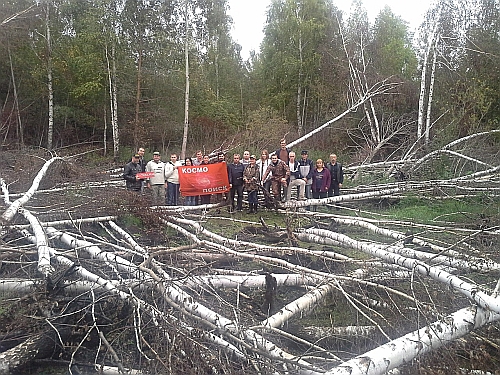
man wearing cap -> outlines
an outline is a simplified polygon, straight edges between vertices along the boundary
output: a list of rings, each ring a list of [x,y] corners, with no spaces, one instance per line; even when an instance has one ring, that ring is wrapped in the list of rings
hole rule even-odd
[[[126,186],[127,190],[136,192],[140,193],[143,185],[143,180],[138,178],[136,174],[143,172],[141,165],[139,163],[140,155],[135,153],[132,157],[130,162],[126,164],[124,168],[124,172],[122,176],[126,181]]]
[[[312,186],[312,176],[314,168],[312,160],[308,159],[308,150],[301,150],[301,158],[299,161],[299,167],[300,173],[304,181],[306,181],[305,192],[305,196],[308,200],[312,198],[311,184]]]
[[[258,200],[257,195],[259,186],[260,176],[259,169],[256,163],[256,159],[255,155],[249,155],[249,163],[246,167],[243,174],[243,180],[245,185],[245,189],[248,193],[249,210],[248,213],[257,213]]]
[[[150,178],[146,181],[148,189],[150,189],[152,193],[152,203],[156,206],[165,204],[165,190],[166,186],[165,179],[165,164],[160,160],[162,155],[156,150],[153,154],[153,160],[149,161],[146,166],[146,172],[154,172],[154,176]]]

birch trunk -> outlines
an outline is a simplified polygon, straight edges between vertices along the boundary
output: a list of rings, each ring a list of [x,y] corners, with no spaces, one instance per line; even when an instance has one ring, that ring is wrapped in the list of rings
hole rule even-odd
[[[323,374],[326,375],[381,375],[406,363],[410,363],[415,358],[423,355],[465,335],[475,329],[492,322],[500,320],[500,314],[476,306],[465,308],[427,326],[385,344],[375,349],[354,358]]]
[[[416,272],[424,276],[430,277],[435,280],[444,283],[465,296],[483,308],[493,310],[491,311],[500,312],[500,299],[491,296],[480,290],[478,286],[464,281],[458,277],[454,276],[443,270],[390,252],[378,246],[374,246],[370,244],[365,244],[350,238],[344,235],[325,230],[315,229],[307,229],[305,232],[329,237],[345,243],[355,249],[357,249],[378,257],[390,263],[397,264],[403,267]]]
[[[431,114],[433,96],[435,77],[436,68],[437,54],[437,47],[439,36],[436,36],[432,47],[433,57],[431,73],[429,87],[429,91],[427,103],[427,111],[425,129],[424,141],[425,145],[428,145],[430,141],[431,116]]]
[[[186,154],[187,144],[189,125],[189,107],[190,85],[189,57],[189,24],[188,5],[188,1],[186,0],[185,5],[185,38],[184,43],[185,65],[185,96],[184,101],[185,105],[184,116],[184,125],[181,152],[180,158],[184,161]]]
[[[45,175],[50,165],[56,161],[64,159],[57,157],[53,157],[47,161],[36,175],[30,188],[25,194],[13,202],[3,213],[1,218],[4,223],[7,223],[11,221],[18,210],[22,205],[29,201],[36,192],[39,186],[42,179]]]
[[[52,71],[52,43],[50,31],[50,1],[47,1],[46,6],[46,30],[47,52],[47,78],[48,100],[48,118],[47,141],[47,149],[52,151],[53,145],[53,134],[54,112],[53,92]]]

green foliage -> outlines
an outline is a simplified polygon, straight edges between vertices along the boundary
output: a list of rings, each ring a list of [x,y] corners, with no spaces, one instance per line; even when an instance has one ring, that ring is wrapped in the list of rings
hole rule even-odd
[[[417,60],[414,52],[411,47],[411,42],[410,37],[406,23],[400,18],[394,15],[394,14],[387,5],[380,13],[375,21],[373,37],[374,38],[373,45],[374,67],[378,74],[385,76],[397,75],[411,80],[416,72],[417,64]]]

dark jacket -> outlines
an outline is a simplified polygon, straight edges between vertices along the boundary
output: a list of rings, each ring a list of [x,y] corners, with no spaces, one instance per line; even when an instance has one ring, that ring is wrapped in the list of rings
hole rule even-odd
[[[292,172],[292,168],[290,168],[290,177],[294,176],[291,178],[291,180],[296,179],[301,179],[305,177],[301,174],[299,166],[300,166],[298,161],[297,159],[294,163],[294,169],[293,167],[294,172]],[[289,166],[289,163],[288,164]]]
[[[287,156],[287,160],[284,160],[282,161],[285,161],[287,164],[289,160],[288,156],[291,150],[291,149],[287,147],[286,150]],[[281,158],[280,157],[281,148],[280,148],[276,150],[275,153],[277,155],[278,159],[282,160]]]
[[[332,183],[343,184],[344,177],[342,168],[342,164],[337,162],[336,163],[332,165],[330,161],[326,164],[326,168],[329,170],[331,177]]]
[[[327,168],[323,168],[323,175],[321,179],[321,185],[319,189],[316,186],[316,181],[318,178],[320,174],[316,168],[315,168],[313,172],[312,181],[313,179],[312,186],[312,191],[315,192],[328,192],[329,189],[331,184],[331,178],[329,170]]]
[[[239,186],[243,185],[243,175],[245,167],[242,163],[234,164],[235,163],[231,163],[227,165],[229,183],[233,186]]]
[[[142,166],[138,163],[129,162],[125,165],[124,170],[122,177],[126,180],[126,186],[127,190],[137,191],[141,191],[143,180],[136,180],[136,174],[142,172]]]

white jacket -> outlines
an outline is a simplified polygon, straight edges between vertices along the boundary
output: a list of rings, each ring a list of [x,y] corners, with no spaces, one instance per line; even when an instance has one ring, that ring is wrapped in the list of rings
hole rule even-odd
[[[158,163],[153,160],[152,160],[147,163],[146,168],[146,172],[153,172],[155,173],[154,177],[148,179],[148,182],[152,185],[160,185],[165,183],[165,174],[164,170],[165,164],[164,162],[160,161]]]
[[[175,167],[174,169],[174,165],[170,160],[169,162],[165,163],[165,175],[166,181],[175,184],[179,184],[179,176],[178,171]],[[179,161],[175,161],[175,166],[178,167],[182,166],[182,163]]]

